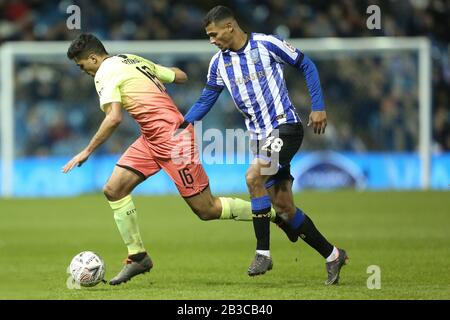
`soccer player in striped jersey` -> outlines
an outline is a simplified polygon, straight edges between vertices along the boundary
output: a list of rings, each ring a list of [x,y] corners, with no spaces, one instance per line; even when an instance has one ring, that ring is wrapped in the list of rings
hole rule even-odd
[[[211,194],[208,178],[199,160],[198,151],[195,146],[193,125],[187,124],[162,83],[184,83],[188,76],[179,68],[168,68],[154,63],[141,57],[129,54],[109,55],[100,41],[92,34],[82,34],[70,44],[67,55],[69,59],[74,61],[81,69],[93,77],[100,101],[100,108],[105,113],[105,117],[98,130],[87,147],[75,156],[61,169],[65,173],[86,162],[93,151],[109,138],[122,119],[122,109],[126,110],[137,122],[141,130],[141,135],[126,151],[119,160],[104,188],[104,193],[114,213],[114,217],[120,234],[128,249],[126,264],[119,274],[110,281],[111,286],[120,284],[139,274],[149,271],[153,264],[143,244],[138,227],[136,210],[131,194],[135,187],[148,178],[162,169],[169,175],[176,185],[180,194],[192,209],[202,220],[223,219],[230,219],[248,221],[252,220],[251,203],[240,199],[224,197],[215,197]],[[273,210],[272,217],[277,216]]]
[[[318,231],[309,217],[294,203],[292,191],[293,178],[290,173],[290,162],[300,147],[303,139],[303,126],[294,106],[290,100],[284,79],[283,69],[286,64],[298,70],[304,75],[312,102],[312,111],[309,117],[308,126],[312,124],[315,134],[324,134],[327,123],[327,119],[318,72],[313,62],[303,53],[285,41],[276,36],[257,33],[245,33],[239,26],[231,10],[223,6],[216,6],[208,12],[204,20],[205,29],[211,43],[221,49],[212,57],[209,67],[206,85],[200,97],[185,116],[185,120],[191,123],[202,118],[211,109],[224,87],[228,89],[237,108],[244,117],[247,128],[251,134],[251,149],[255,156],[255,160],[250,166],[246,174],[246,181],[251,198],[254,229],[257,241],[255,257],[248,270],[250,276],[262,274],[271,269],[273,265],[269,247],[270,241],[269,214],[272,204],[277,213],[276,222],[284,228],[290,228],[295,235],[294,239],[288,237],[295,242],[299,237],[316,250],[326,259],[326,269],[329,274],[325,284],[337,284],[340,270],[348,258],[345,251],[334,246]],[[275,174],[264,174],[264,169],[275,164],[277,170]]]

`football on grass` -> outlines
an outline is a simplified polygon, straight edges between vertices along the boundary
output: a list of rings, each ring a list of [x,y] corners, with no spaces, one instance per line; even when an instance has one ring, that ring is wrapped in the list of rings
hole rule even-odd
[[[73,280],[81,286],[86,287],[90,287],[94,286],[103,281],[105,273],[105,264],[102,258],[94,252],[90,251],[84,251],[74,256],[69,266],[69,270]]]

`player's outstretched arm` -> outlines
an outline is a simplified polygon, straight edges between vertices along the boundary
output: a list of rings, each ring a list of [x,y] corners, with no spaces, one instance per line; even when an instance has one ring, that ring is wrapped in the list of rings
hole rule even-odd
[[[87,147],[74,157],[62,168],[62,172],[66,173],[73,169],[73,168],[77,166],[81,166],[89,157],[93,153],[95,149],[108,139],[116,128],[120,123],[122,119],[122,115],[121,110],[122,106],[120,102],[113,102],[111,103],[105,104],[103,109],[106,115],[99,128]]]
[[[195,103],[188,111],[184,117],[187,122],[193,123],[196,121],[200,120],[208,113],[215,103],[220,95],[221,90],[212,89],[207,86],[203,89],[200,97]]]

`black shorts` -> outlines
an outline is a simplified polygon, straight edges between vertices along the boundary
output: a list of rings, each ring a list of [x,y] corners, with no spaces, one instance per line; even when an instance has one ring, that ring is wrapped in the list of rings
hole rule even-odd
[[[266,184],[266,189],[272,186],[276,183],[282,180],[292,180],[294,179],[290,173],[290,162],[301,146],[303,139],[304,132],[302,123],[296,123],[294,124],[283,124],[276,128],[267,138],[260,140],[252,140],[250,143],[250,147],[252,152],[256,158],[260,158],[269,162],[276,162],[271,165],[278,165],[278,172],[270,177]]]

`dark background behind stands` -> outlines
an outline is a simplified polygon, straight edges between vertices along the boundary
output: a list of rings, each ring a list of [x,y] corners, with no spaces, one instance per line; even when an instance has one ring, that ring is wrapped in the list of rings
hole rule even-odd
[[[79,31],[66,29],[66,8],[73,3],[81,8],[82,31],[95,33],[102,40],[147,40],[206,39],[201,19],[211,7],[217,4],[226,4],[239,13],[238,18],[247,31],[275,34],[288,38],[399,36],[426,36],[431,40],[433,65],[432,103],[433,152],[450,151],[450,64],[448,23],[450,19],[450,1],[437,0],[357,1],[296,1],[284,0],[262,1],[170,1],[154,0],[120,1],[116,0],[90,1],[40,1],[0,0],[0,44],[6,41],[72,40]],[[311,55],[319,70],[329,115],[329,125],[325,139],[307,133],[303,149],[328,149],[344,151],[416,151],[418,138],[417,54],[403,52],[378,58],[360,56],[332,59]],[[98,127],[104,115],[98,108],[98,100],[91,77],[81,73],[68,59],[55,63],[36,62],[31,59],[20,59],[16,65],[16,156],[41,155],[70,155],[85,146]],[[210,56],[196,60],[189,58],[171,61],[188,73],[190,80],[185,86],[168,85],[168,89],[183,114],[194,103],[204,85]],[[238,113],[224,90],[220,99],[207,118],[207,127],[227,128],[244,127],[242,116]],[[303,77],[297,71],[286,67],[286,78],[291,98],[305,124],[310,110],[310,103]],[[103,153],[120,153],[137,137],[138,128],[129,117],[115,134],[98,152]],[[382,30],[369,30],[366,26],[366,7],[372,4],[380,5],[382,17]],[[160,57],[148,56],[157,62]]]

